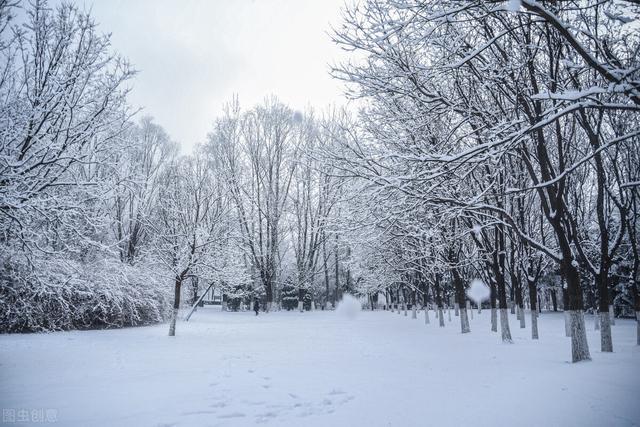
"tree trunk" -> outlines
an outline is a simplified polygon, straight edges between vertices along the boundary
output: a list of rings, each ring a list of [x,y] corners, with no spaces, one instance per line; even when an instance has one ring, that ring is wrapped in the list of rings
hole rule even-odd
[[[463,280],[458,270],[454,267],[452,270],[452,274],[454,282],[455,290],[455,305],[456,311],[459,311],[460,318],[461,324],[461,333],[470,333],[470,327],[466,309],[466,298]]]
[[[632,292],[634,299],[634,305],[636,317],[637,329],[637,345],[640,345],[640,293],[638,290],[637,284],[635,278],[638,277],[638,272],[640,264],[637,259],[634,263],[633,275],[630,280],[630,283],[632,287]]]
[[[169,332],[169,336],[175,336],[176,325],[180,304],[181,290],[182,280],[183,280],[181,276],[177,276],[175,280],[174,291],[174,305],[170,325]]]
[[[516,313],[515,308],[515,294],[514,296],[515,288],[515,283],[512,283],[510,287],[509,298],[508,304],[510,309],[511,314],[515,314]]]
[[[611,328],[609,298],[608,285],[607,281],[608,275],[608,270],[603,266],[599,274],[596,275],[596,281],[599,297],[599,303],[598,307],[600,324],[601,346],[601,352],[613,352],[612,343]]]
[[[637,329],[637,345],[640,345],[640,310],[636,311]]]
[[[176,324],[178,314],[178,310],[177,309],[173,309],[172,311],[172,315],[170,323],[169,334],[169,336],[175,336]]]
[[[340,286],[339,281],[339,266],[338,243],[338,235],[336,235],[336,241],[334,257],[335,267],[335,273],[334,271],[335,277],[334,279],[335,283],[335,287],[334,292],[335,292],[333,305],[334,307],[335,308],[340,299],[339,290]]]
[[[615,318],[614,305],[612,304],[610,305],[609,305],[608,309],[610,320],[611,325],[615,325]]]
[[[608,312],[601,312],[599,317],[600,317],[601,346],[601,352],[613,352],[612,344],[611,329],[610,318]],[[609,333],[605,333],[606,330]]]
[[[577,362],[591,359],[586,338],[586,332],[584,320],[584,315],[582,310],[571,310],[569,314],[571,321],[572,354],[572,362]]]
[[[324,306],[328,309],[330,298],[330,281],[328,265],[328,257],[326,249],[326,242],[327,238],[325,233],[323,230],[322,235],[322,249],[323,265],[325,284],[325,297]]]
[[[580,286],[579,273],[576,267],[572,264],[573,260],[567,255],[563,260],[562,264],[563,275],[567,283],[568,303],[569,315],[571,322],[571,335],[572,361],[575,362],[586,360],[591,360],[588,345],[584,320],[582,297]]]
[[[500,315],[501,335],[503,343],[513,343],[510,332],[509,324],[508,319],[508,308],[504,308],[500,307]]]
[[[539,339],[538,326],[537,317],[538,319],[538,314],[537,310],[533,309],[531,309],[531,327],[532,339],[536,340]]]
[[[434,286],[435,292],[436,303],[438,314],[439,324],[440,328],[445,326],[443,309],[443,304],[442,293],[440,285],[440,277],[439,273],[436,273],[435,276]]]
[[[468,319],[466,307],[464,306],[460,306],[459,308],[460,312],[461,328],[461,333],[469,333],[470,331],[469,319]]]
[[[428,288],[425,288],[424,297],[424,304],[425,320],[425,324],[430,324],[429,313],[428,291]]]
[[[520,322],[520,328],[526,328],[525,320],[524,303],[524,298],[522,292],[522,284],[520,274],[517,274],[512,274],[513,280],[515,280],[512,286],[515,286],[515,296],[516,306],[517,318]]]
[[[496,283],[494,279],[490,277],[489,281],[490,283],[490,296],[491,318],[491,331],[497,332],[497,313],[496,308],[497,292]]]
[[[570,320],[568,306],[568,295],[567,290],[563,288],[563,311],[564,315],[565,335],[566,337],[570,337],[571,335]]]
[[[495,263],[495,271],[498,294],[498,301],[500,312],[500,317],[501,335],[503,343],[513,343],[510,331],[508,315],[508,310],[505,279],[504,272],[505,271],[504,266],[505,257],[504,250],[504,233],[498,233],[498,228],[496,228],[496,241],[499,241],[498,252],[494,257],[498,260]]]
[[[527,278],[527,284],[529,292],[530,307],[531,317],[531,325],[532,339],[539,339],[538,330],[538,326],[537,322],[538,314],[537,308],[538,302],[537,286],[536,281],[529,279],[534,277],[532,277],[532,271],[528,271]]]
[[[270,272],[267,272],[265,276],[264,287],[265,287],[266,299],[266,310],[267,312],[271,311],[272,307],[273,299],[273,287],[272,283],[271,274]]]
[[[191,283],[192,287],[192,298],[191,305],[195,305],[196,301],[198,301],[199,297],[198,293],[199,291],[199,282],[198,277],[192,277]]]

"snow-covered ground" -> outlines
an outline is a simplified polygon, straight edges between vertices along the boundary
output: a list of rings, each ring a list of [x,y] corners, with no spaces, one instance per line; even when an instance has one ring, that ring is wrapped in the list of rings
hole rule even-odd
[[[179,322],[176,338],[167,337],[167,325],[116,330],[0,336],[0,405],[5,416],[26,416],[19,410],[37,411],[56,419],[58,426],[240,426],[257,424],[299,426],[559,425],[587,425],[594,426],[637,425],[640,421],[640,347],[635,346],[635,323],[619,319],[613,328],[614,354],[599,353],[599,338],[588,318],[592,362],[572,364],[561,313],[544,313],[540,318],[540,342],[532,342],[529,329],[521,330],[511,315],[514,345],[501,344],[499,335],[489,332],[489,311],[471,320],[472,334],[461,335],[456,317],[441,330],[434,321],[426,326],[422,317],[417,320],[390,312],[361,312],[354,320],[334,312],[291,313],[276,312],[255,317],[252,312],[222,313],[213,308],[200,309],[188,323]],[[9,420],[5,425],[23,425]]]

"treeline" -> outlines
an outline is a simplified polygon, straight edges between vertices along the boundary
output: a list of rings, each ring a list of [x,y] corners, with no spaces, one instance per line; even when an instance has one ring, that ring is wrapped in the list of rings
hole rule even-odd
[[[370,245],[359,245],[364,271],[385,272],[385,282],[370,280],[371,293],[392,285],[394,301],[413,299],[414,292],[442,308],[450,296],[461,311],[462,332],[467,332],[465,287],[471,278],[481,278],[491,287],[492,329],[497,330],[499,312],[502,340],[511,342],[507,311],[511,294],[520,310],[530,306],[533,338],[537,338],[536,319],[539,289],[559,287],[569,319],[573,361],[589,359],[584,310],[596,310],[602,351],[612,352],[610,308],[640,317],[639,199],[640,181],[640,36],[637,25],[639,5],[621,1],[381,1],[369,0],[345,9],[344,24],[335,31],[334,40],[361,60],[334,67],[333,74],[348,84],[351,94],[365,105],[359,117],[358,133],[348,140],[340,153],[328,153],[336,167],[369,183],[361,193],[369,210],[354,210],[354,219],[376,231]]]
[[[174,334],[179,307],[192,302],[213,282],[234,309],[260,297],[266,310],[279,305],[288,294],[281,291],[285,282],[293,283],[299,301],[336,301],[336,284],[345,273],[338,265],[341,242],[328,226],[341,192],[340,180],[330,177],[331,167],[312,155],[319,147],[326,147],[342,133],[343,112],[333,111],[316,118],[314,111],[296,112],[273,97],[248,111],[241,111],[237,99],[228,104],[225,116],[217,120],[207,141],[185,156],[162,128],[149,117],[141,117],[126,101],[136,70],[110,48],[109,36],[102,35],[90,15],[68,2],[53,6],[44,1],[23,4],[0,0],[0,124],[0,209],[1,215],[0,330],[6,332],[140,325],[172,318],[170,334]],[[325,276],[322,284],[318,279],[321,270]]]

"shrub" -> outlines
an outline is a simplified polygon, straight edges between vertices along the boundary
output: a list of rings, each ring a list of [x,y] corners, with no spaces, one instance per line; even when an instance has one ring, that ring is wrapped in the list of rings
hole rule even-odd
[[[104,328],[144,325],[162,321],[168,318],[171,310],[171,290],[150,267],[126,265],[115,259],[84,263],[56,258],[48,258],[30,262],[23,256],[3,254],[0,281],[0,332],[26,332]]]

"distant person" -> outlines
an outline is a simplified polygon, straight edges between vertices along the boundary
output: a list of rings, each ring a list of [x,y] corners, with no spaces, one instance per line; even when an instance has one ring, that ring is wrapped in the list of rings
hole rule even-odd
[[[258,316],[260,307],[259,303],[259,299],[256,298],[254,301],[254,309],[256,316]]]

